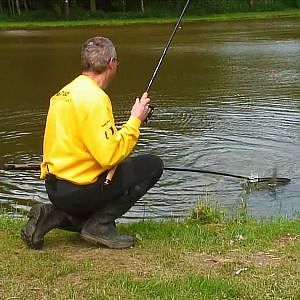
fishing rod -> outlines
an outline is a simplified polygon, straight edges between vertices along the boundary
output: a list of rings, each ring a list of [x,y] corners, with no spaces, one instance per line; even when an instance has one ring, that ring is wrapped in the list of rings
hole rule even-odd
[[[19,171],[26,170],[32,170],[39,171],[40,169],[40,165],[38,164],[20,164],[8,163],[3,165],[3,170],[8,171],[21,170]]]
[[[186,10],[189,3],[189,0],[188,0],[183,8],[183,9],[177,22],[169,39],[164,49],[156,67],[150,80],[148,86],[146,90],[146,92],[149,92],[150,89],[157,74],[159,70],[164,58],[166,55],[172,41],[179,27],[182,20],[184,14]]]
[[[148,93],[150,90],[155,79],[157,75],[164,58],[165,57],[173,39],[179,27],[185,12],[188,6],[190,0],[187,0],[184,6],[176,24],[168,41],[164,49],[156,67],[150,80],[147,87],[146,92]],[[147,117],[146,122],[149,120],[153,113],[154,107],[153,105],[149,105],[150,111]]]
[[[241,175],[237,175],[229,173],[199,169],[184,168],[172,167],[164,167],[164,170],[180,172],[187,172],[200,173],[218,175],[246,180],[252,183],[256,183],[257,182],[261,183],[278,184],[283,184],[281,185],[288,184],[291,180],[291,179],[283,177],[277,177],[275,172],[272,177],[263,177],[259,178],[259,177],[255,178],[243,176]]]
[[[253,183],[257,182],[261,183],[278,184],[285,185],[283,184],[287,184],[291,181],[289,178],[281,177],[277,177],[275,173],[274,175],[270,177],[254,178],[228,173],[201,169],[183,168],[173,167],[164,167],[164,170],[169,171],[182,172],[186,172],[199,173],[217,175],[234,178],[243,179]],[[4,164],[2,168],[6,171],[23,170],[36,170],[36,171],[40,170],[40,165],[36,164],[16,164],[10,163],[12,164]]]

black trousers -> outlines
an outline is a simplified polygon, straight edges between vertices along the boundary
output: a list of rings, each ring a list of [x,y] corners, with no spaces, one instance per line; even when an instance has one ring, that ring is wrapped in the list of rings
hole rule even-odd
[[[102,210],[114,215],[114,219],[121,216],[157,182],[162,174],[163,170],[163,163],[161,159],[153,155],[141,155],[128,158],[119,164],[109,185],[104,185],[107,172],[100,175],[96,183],[85,185],[77,185],[67,181],[57,179],[51,176],[47,177],[45,183],[47,193],[52,204],[58,209],[65,212],[70,215],[86,219],[92,214],[97,211]]]

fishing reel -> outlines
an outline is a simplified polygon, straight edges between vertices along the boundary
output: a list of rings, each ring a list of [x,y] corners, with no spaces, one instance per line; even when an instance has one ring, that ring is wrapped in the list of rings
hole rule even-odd
[[[152,105],[148,105],[149,109],[149,112],[145,120],[145,123],[147,123],[152,116],[154,110],[154,106]]]

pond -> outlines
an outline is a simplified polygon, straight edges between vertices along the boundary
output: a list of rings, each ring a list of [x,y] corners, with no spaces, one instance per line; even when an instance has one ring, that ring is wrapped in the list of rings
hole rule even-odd
[[[203,201],[217,202],[232,213],[242,203],[247,202],[249,213],[254,216],[293,216],[300,208],[300,28],[299,18],[221,22],[199,22],[183,23],[176,35],[151,90],[155,110],[151,119],[142,129],[142,135],[134,154],[151,153],[159,155],[164,161],[166,167],[195,168],[247,176],[256,171],[260,177],[271,176],[275,169],[279,177],[287,177],[292,180],[288,185],[262,189],[248,190],[242,180],[223,176],[197,173],[165,171],[159,183],[124,216],[123,221],[131,221],[150,218],[159,219],[172,217],[179,218],[186,216],[197,203]],[[1,106],[0,115],[0,163],[39,163],[41,158],[43,133],[50,96],[80,73],[80,46],[87,38],[98,35],[110,37],[115,43],[120,61],[119,72],[107,91],[112,99],[117,125],[127,120],[133,100],[145,90],[174,25],[134,25],[118,27],[92,27],[65,29],[0,31],[0,69]],[[8,213],[18,216],[36,202],[47,202],[47,196],[37,171],[0,171],[0,206]]]

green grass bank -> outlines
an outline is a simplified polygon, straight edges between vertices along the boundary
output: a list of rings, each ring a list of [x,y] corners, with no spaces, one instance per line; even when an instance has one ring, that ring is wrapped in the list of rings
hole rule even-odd
[[[90,26],[114,26],[138,24],[154,24],[173,23],[177,21],[177,17],[144,17],[140,16],[138,17],[134,15],[125,17],[120,15],[119,17],[113,16],[112,17],[104,16],[97,18],[93,17],[85,19],[75,20],[57,20],[53,21],[41,20],[17,20],[13,19],[11,20],[4,18],[0,19],[0,29],[4,30],[13,29],[35,29],[67,27]],[[300,17],[300,9],[292,9],[292,10],[257,12],[233,13],[202,16],[193,16],[189,15],[184,17],[184,22],[201,21],[226,21],[237,20],[258,19],[292,17]]]
[[[119,226],[121,231],[135,235],[137,242],[134,248],[122,250],[114,250],[90,245],[82,240],[78,234],[58,230],[54,230],[46,235],[44,249],[39,251],[27,249],[19,237],[19,231],[26,220],[18,220],[1,216],[0,221],[0,299],[178,299],[300,299],[300,217],[293,220],[259,221],[250,220],[239,223],[235,220],[217,223],[203,224],[198,220],[189,220],[182,222],[171,221],[158,223],[147,221]]]

